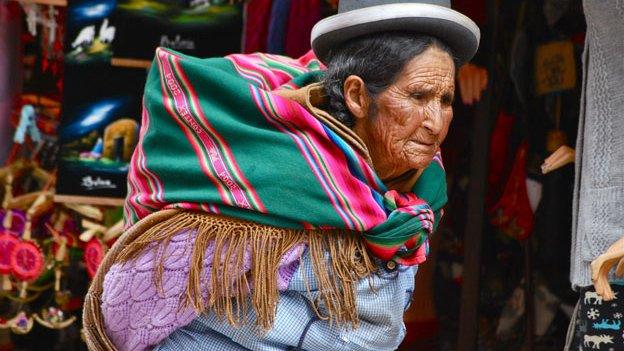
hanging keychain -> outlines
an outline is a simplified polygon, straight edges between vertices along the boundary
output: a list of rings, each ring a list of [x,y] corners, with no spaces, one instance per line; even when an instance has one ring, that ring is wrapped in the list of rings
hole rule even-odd
[[[64,236],[56,229],[48,225],[46,225],[49,232],[53,237],[54,242],[56,246],[56,250],[54,250],[54,300],[57,306],[53,305],[42,308],[40,315],[36,313],[33,315],[35,320],[40,324],[51,329],[62,329],[68,327],[77,319],[74,315],[68,318],[59,305],[61,290],[62,265],[64,265],[67,254],[68,239]],[[56,228],[60,228],[59,222],[65,221],[61,215],[55,226]]]
[[[34,151],[42,141],[41,133],[36,124],[36,111],[34,106],[28,104],[23,106],[20,112],[20,116],[19,121],[16,127],[13,139],[13,143],[7,159],[7,163],[12,163],[17,157],[24,144],[32,143],[35,145],[33,149]]]

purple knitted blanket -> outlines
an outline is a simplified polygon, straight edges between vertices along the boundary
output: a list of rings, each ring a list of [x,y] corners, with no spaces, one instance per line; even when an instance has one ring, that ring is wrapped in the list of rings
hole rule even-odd
[[[154,262],[162,248],[158,243],[152,243],[137,259],[121,264],[114,264],[105,276],[101,306],[106,332],[113,344],[121,351],[131,350],[138,351],[151,349],[175,330],[188,324],[198,316],[191,306],[183,308],[181,303],[183,295],[187,286],[192,247],[196,233],[184,231],[173,236],[165,254],[162,282],[162,292],[158,292],[155,282]],[[278,289],[282,291],[286,290],[290,280],[299,265],[299,259],[306,245],[300,244],[291,249],[283,256],[278,269]],[[213,258],[214,244],[209,244],[206,251],[202,281],[202,286],[206,286],[210,280],[210,275]],[[245,274],[251,265],[251,258],[249,254],[244,258],[244,264],[238,274]]]

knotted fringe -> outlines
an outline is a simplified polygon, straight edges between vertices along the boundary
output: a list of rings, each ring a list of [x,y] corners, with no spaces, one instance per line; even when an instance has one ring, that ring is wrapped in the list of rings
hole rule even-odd
[[[92,351],[114,351],[116,348],[106,334],[104,324],[101,308],[101,297],[103,289],[103,284],[105,276],[113,264],[117,262],[117,258],[122,249],[128,244],[139,237],[143,233],[158,224],[171,218],[180,212],[178,210],[171,209],[156,212],[144,218],[131,227],[121,236],[118,239],[105,256],[99,267],[86,295],[83,310],[83,336],[89,350]]]
[[[359,322],[356,308],[355,287],[359,280],[370,275],[376,267],[368,255],[363,242],[355,233],[335,230],[299,230],[278,228],[211,214],[190,212],[181,212],[150,228],[123,248],[117,258],[117,263],[135,259],[152,243],[162,243],[154,248],[157,252],[154,269],[156,285],[161,289],[163,262],[167,254],[167,246],[173,236],[183,231],[196,232],[195,240],[192,247],[189,278],[182,306],[191,305],[198,313],[210,311],[223,318],[233,325],[244,323],[249,307],[249,298],[257,317],[256,324],[264,330],[270,329],[273,323],[279,296],[277,285],[278,264],[285,253],[299,243],[307,243],[319,294],[317,299],[310,299],[318,316],[333,323],[351,325],[356,328]],[[210,244],[214,246],[209,283],[202,280],[206,250]],[[251,255],[251,267],[243,267],[246,253]],[[309,282],[305,282],[310,296]]]

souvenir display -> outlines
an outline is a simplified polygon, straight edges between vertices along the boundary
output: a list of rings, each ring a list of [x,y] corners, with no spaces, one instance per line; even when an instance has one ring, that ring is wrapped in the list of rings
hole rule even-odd
[[[107,349],[93,344],[94,330],[109,335],[105,318],[131,318],[135,310],[92,312],[96,303],[103,303],[104,275],[113,270],[111,258],[143,257],[135,245],[122,255],[117,240],[130,245],[128,229],[153,211],[196,210],[207,216],[234,215],[263,224],[322,230],[337,223],[297,221],[305,206],[283,208],[293,196],[266,199],[265,188],[274,191],[271,180],[259,173],[266,168],[264,153],[291,146],[292,133],[253,134],[272,117],[299,113],[299,106],[314,111],[334,108],[335,92],[325,90],[324,72],[334,54],[323,42],[340,41],[339,28],[350,27],[344,38],[366,31],[370,25],[354,25],[360,15],[323,23],[321,32],[312,28],[325,17],[349,12],[348,4],[398,2],[393,0],[21,0],[0,2],[0,46],[7,54],[0,58],[0,315],[0,350]],[[604,67],[618,73],[616,60],[602,55],[613,48],[595,45],[597,36],[606,42],[618,36],[595,28],[620,28],[621,6],[614,1],[548,0],[541,1],[431,0],[414,6],[441,4],[466,15],[476,26],[463,34],[480,30],[480,48],[473,60],[455,67],[452,126],[434,159],[443,169],[448,197],[437,194],[447,205],[432,217],[437,231],[430,239],[431,223],[424,226],[417,241],[366,244],[366,253],[406,252],[413,256],[384,264],[382,274],[391,274],[404,263],[418,263],[415,287],[400,287],[405,337],[398,350],[441,351],[546,351],[563,349],[571,316],[574,350],[623,350],[618,297],[624,285],[623,240],[610,245],[580,238],[570,247],[570,234],[583,229],[571,224],[608,215],[597,203],[580,218],[572,218],[575,168],[570,165],[590,155],[614,156],[617,143],[608,143],[600,150],[585,145],[615,133],[606,116],[614,112],[619,100],[604,97],[617,90],[612,75],[595,74]],[[346,189],[345,199],[373,176],[356,177],[371,159],[349,162],[360,153],[360,141],[329,133],[335,126],[323,119],[309,140],[293,139],[300,153],[311,146],[359,149],[345,157],[348,174],[355,173],[354,188],[339,177],[316,190],[318,179],[300,171],[297,179],[308,177],[304,193],[323,191],[311,198],[324,201],[332,189]],[[299,271],[289,263],[284,270],[250,269],[250,273],[231,277],[236,293],[246,297],[241,286],[264,287],[277,271],[278,290],[257,301],[265,312],[278,304],[284,279]],[[163,316],[145,307],[138,327],[113,332],[139,344],[166,335],[158,326],[125,337]],[[180,158],[194,135],[206,146],[218,131],[218,146],[229,157],[225,165],[208,153],[199,158]],[[407,200],[374,194],[372,198],[402,215],[381,211],[398,223],[408,214],[430,222],[431,213],[410,213],[402,207]],[[330,315],[345,319],[355,315],[340,298],[324,299],[309,300],[320,317],[328,300]],[[310,82],[296,77],[310,69],[319,84],[306,101],[287,102],[296,89]],[[573,309],[580,296],[569,287],[575,260],[582,260],[588,266],[576,314]],[[344,162],[340,151],[304,157],[314,176],[319,160],[340,155],[320,171],[329,172]],[[185,122],[186,109],[210,122],[208,139]],[[604,106],[596,123],[577,136],[581,116],[597,106]],[[248,179],[259,194],[248,207],[236,187]],[[613,20],[607,25],[583,11],[613,6]],[[589,178],[603,189],[615,189],[606,171]],[[235,300],[214,299],[228,318],[235,314]],[[311,336],[324,321],[312,315],[301,329]],[[170,226],[194,230],[196,212]],[[312,250],[310,240],[292,248],[294,255]],[[180,163],[172,172],[162,172],[162,159]],[[576,172],[588,172],[597,162],[585,161],[576,165]],[[613,229],[604,221],[590,229],[602,235]],[[223,99],[231,89],[252,100]],[[343,295],[344,291],[322,273],[322,282]],[[242,245],[220,249],[254,255]],[[262,265],[262,260],[276,258],[258,256],[243,266]],[[394,19],[379,26],[402,27],[404,19]],[[232,187],[227,172],[246,178]],[[172,249],[184,251],[179,238],[170,237]],[[472,46],[471,40],[456,40],[450,47]],[[303,336],[298,349],[316,349]],[[202,249],[182,256],[198,262]],[[594,261],[578,248],[590,245]],[[334,263],[309,269],[342,269]],[[201,284],[184,288],[199,296]],[[252,138],[245,147],[238,146],[240,136]],[[146,303],[133,296],[119,303]],[[173,107],[174,117],[155,105]],[[149,240],[166,237],[154,229]],[[284,169],[294,165],[269,159]],[[248,147],[257,141],[272,148]],[[372,11],[366,15],[382,17],[388,13]],[[216,104],[204,102],[214,92]],[[207,248],[211,245],[205,236],[199,242]],[[155,140],[141,134],[166,135]],[[347,342],[344,332],[337,340],[347,346]],[[147,93],[168,92],[172,98]],[[147,82],[148,75],[165,79]],[[206,93],[215,83],[221,90]],[[345,277],[343,287],[356,281]],[[603,169],[618,169],[612,162]]]
[[[58,183],[56,189],[57,194],[122,198],[126,195],[126,178],[129,162],[137,140],[139,126],[138,121],[141,103],[140,88],[144,83],[145,72],[141,70],[108,66],[94,67],[90,65],[66,66],[64,101],[65,107],[59,131],[60,149],[58,159]]]
[[[113,43],[114,57],[121,58],[152,60],[156,47],[166,47],[195,56],[204,57],[220,56],[240,51],[242,26],[242,5],[226,0],[185,0],[179,1],[157,0],[110,0],[105,2],[98,1],[103,4],[116,4],[110,21],[115,28],[115,39]]]

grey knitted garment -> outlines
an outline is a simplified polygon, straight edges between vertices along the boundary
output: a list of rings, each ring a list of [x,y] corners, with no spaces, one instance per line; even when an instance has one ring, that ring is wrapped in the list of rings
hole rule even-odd
[[[583,4],[587,23],[587,31],[583,61],[583,89],[581,100],[578,136],[576,150],[576,169],[573,211],[571,266],[570,278],[574,288],[592,285],[590,264],[596,257],[605,252],[608,247],[624,235],[624,0],[584,0]]]

